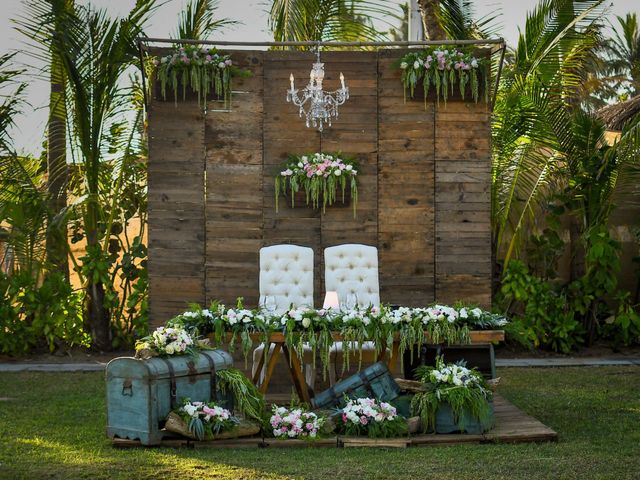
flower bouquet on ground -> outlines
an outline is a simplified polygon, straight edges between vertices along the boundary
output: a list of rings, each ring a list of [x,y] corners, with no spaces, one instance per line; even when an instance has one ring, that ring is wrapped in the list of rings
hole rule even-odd
[[[183,328],[177,326],[175,327],[158,327],[152,334],[137,341],[135,347],[136,353],[136,357],[144,359],[159,356],[168,356],[188,354],[195,355],[199,346],[205,346],[200,344]]]
[[[441,433],[449,433],[453,431],[459,431],[471,433],[482,433],[491,427],[493,422],[492,397],[491,389],[480,372],[474,369],[469,369],[461,364],[445,364],[442,357],[437,357],[435,367],[419,367],[416,372],[416,378],[425,386],[425,391],[416,393],[412,401],[411,406],[414,415],[419,415],[426,430]]]
[[[212,402],[192,402],[188,399],[185,399],[182,406],[176,409],[170,413],[165,424],[166,429],[185,436],[199,440],[211,439],[224,433],[229,432],[236,428],[240,422],[238,418],[232,415],[230,411],[218,406]]]
[[[399,437],[407,435],[407,423],[405,418],[398,415],[395,407],[385,402],[380,402],[371,398],[350,399],[342,410],[342,432],[348,436],[367,436],[371,438],[386,438]]]
[[[307,411],[302,408],[294,408],[290,409],[273,405],[273,414],[270,419],[270,424],[272,428],[272,432],[275,438],[284,439],[293,438],[300,439],[313,440],[317,438],[324,422],[323,418],[312,412]]]
[[[345,200],[345,190],[349,187],[355,217],[358,197],[357,186],[357,165],[354,160],[343,158],[340,153],[332,154],[316,153],[307,155],[298,156],[292,155],[284,165],[282,171],[275,177],[275,191],[276,211],[278,211],[278,202],[280,194],[290,190],[292,208],[294,204],[295,193],[304,190],[307,205],[311,204],[314,209],[321,206],[324,214],[327,205],[332,205],[337,201],[339,189],[341,194],[343,204]]]

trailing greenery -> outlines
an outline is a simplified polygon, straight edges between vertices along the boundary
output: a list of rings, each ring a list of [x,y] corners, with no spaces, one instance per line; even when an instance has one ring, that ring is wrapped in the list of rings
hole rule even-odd
[[[465,431],[465,418],[466,414],[477,420],[484,426],[489,426],[491,418],[491,406],[492,394],[482,374],[474,369],[468,369],[461,364],[445,364],[442,357],[437,357],[435,367],[421,366],[416,371],[416,379],[423,383],[427,391],[417,393],[412,400],[411,407],[414,414],[420,416],[424,428],[428,431],[434,430],[436,426],[436,415],[441,404],[448,404],[453,412],[454,420],[461,431]]]
[[[233,395],[235,408],[247,419],[253,419],[263,426],[265,419],[266,404],[264,397],[253,383],[240,371],[236,369],[225,369],[223,370],[217,370],[216,374],[220,390],[224,394],[228,391]]]

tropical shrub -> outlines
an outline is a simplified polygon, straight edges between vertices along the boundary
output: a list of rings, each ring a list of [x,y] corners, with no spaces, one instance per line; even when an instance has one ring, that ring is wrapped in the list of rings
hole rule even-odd
[[[89,346],[90,338],[83,328],[83,309],[84,295],[74,290],[61,272],[51,273],[39,284],[29,272],[18,272],[11,276],[0,272],[0,353],[14,355],[25,353],[35,347],[46,347],[53,352],[60,344]]]

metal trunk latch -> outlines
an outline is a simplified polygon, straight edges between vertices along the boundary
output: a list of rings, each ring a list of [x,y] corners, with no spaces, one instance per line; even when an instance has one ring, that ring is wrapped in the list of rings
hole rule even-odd
[[[133,396],[132,385],[132,380],[130,379],[125,379],[122,386],[122,395],[125,396]]]

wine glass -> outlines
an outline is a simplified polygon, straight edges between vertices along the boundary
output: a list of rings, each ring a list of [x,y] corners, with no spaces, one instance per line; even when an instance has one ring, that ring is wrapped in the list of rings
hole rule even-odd
[[[357,295],[354,293],[348,293],[346,296],[345,305],[348,310],[353,310],[357,307],[358,303]]]
[[[263,307],[267,313],[271,316],[275,313],[277,306],[276,300],[275,296],[271,295],[266,295],[264,298],[263,303]]]

